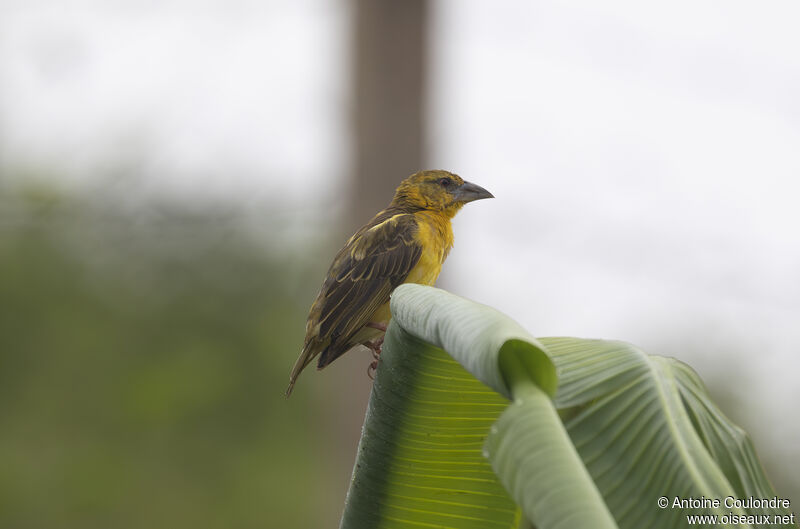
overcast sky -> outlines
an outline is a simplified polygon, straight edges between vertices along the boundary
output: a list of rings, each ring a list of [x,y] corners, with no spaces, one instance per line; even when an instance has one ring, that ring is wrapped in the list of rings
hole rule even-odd
[[[490,189],[498,198],[469,205],[456,220],[456,246],[443,273],[451,290],[505,311],[538,335],[568,335],[623,339],[688,361],[708,378],[724,372],[757,422],[773,439],[792,438],[791,447],[800,458],[800,433],[779,403],[800,402],[800,261],[798,192],[800,171],[800,4],[796,2],[591,2],[447,0],[433,3],[430,136],[431,168],[447,168]],[[336,0],[277,2],[52,2],[0,2],[0,167],[35,174],[55,174],[64,187],[88,186],[128,159],[140,189],[150,193],[238,200],[282,194],[289,204],[312,191],[322,201],[335,199],[335,184],[346,175],[349,149],[348,48],[350,43],[347,6]]]
[[[800,3],[786,2],[755,6],[752,2],[487,2],[452,0],[437,4],[432,124],[435,165],[453,168],[490,189],[499,198],[467,207],[457,220],[457,242],[449,269],[460,292],[511,313],[535,334],[620,338],[637,344],[650,352],[672,355],[688,361],[707,378],[723,376],[754,420],[755,438],[790,439],[796,462],[800,456],[800,430],[783,404],[800,401],[800,359],[800,206],[800,31]]]

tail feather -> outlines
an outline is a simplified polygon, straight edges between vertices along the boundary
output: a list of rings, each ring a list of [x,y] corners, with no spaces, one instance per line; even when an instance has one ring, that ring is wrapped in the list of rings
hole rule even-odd
[[[286,398],[290,397],[297,379],[300,374],[313,360],[319,352],[315,346],[320,345],[314,340],[310,340],[304,347],[293,367],[290,376],[290,381],[285,394]]]

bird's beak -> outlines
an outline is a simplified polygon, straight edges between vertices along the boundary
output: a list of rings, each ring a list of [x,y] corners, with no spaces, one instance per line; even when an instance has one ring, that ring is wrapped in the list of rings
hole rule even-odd
[[[487,190],[477,185],[470,182],[464,182],[462,185],[455,189],[454,196],[454,201],[464,203],[487,198],[494,198],[494,196]]]

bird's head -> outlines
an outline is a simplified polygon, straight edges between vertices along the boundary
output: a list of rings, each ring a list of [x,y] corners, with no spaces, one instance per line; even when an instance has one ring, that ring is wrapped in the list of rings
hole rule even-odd
[[[457,175],[443,170],[429,170],[415,173],[403,181],[397,189],[391,205],[441,212],[450,217],[454,216],[462,206],[468,202],[485,198],[493,198],[492,194],[482,187],[465,181]]]

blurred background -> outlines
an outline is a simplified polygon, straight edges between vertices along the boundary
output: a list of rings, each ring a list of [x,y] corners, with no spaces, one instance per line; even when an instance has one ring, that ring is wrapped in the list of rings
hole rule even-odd
[[[800,505],[800,383],[800,207],[800,39],[797,2],[673,2],[657,5],[631,1],[352,0],[137,2],[0,0],[0,528],[265,527],[338,527],[369,391],[367,350],[351,352],[323,372],[306,371],[289,401],[282,395],[304,334],[305,317],[333,255],[351,232],[387,204],[399,180],[421,168],[446,168],[491,190],[498,198],[469,206],[455,220],[456,246],[442,272],[440,286],[506,312],[535,334],[622,339],[688,362],[700,373],[723,410],[750,433],[778,494]]]

